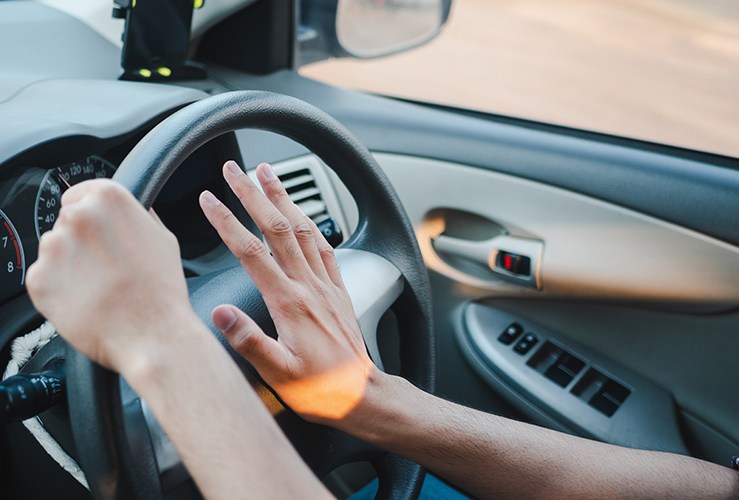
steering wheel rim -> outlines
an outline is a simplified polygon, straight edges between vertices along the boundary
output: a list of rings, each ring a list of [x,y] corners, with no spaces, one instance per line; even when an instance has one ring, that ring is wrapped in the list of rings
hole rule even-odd
[[[433,392],[435,379],[435,354],[429,283],[411,224],[391,184],[366,148],[338,122],[322,111],[298,99],[268,92],[238,91],[213,96],[185,107],[164,120],[145,136],[126,157],[113,178],[131,191],[144,207],[149,208],[169,177],[190,154],[212,139],[237,129],[258,129],[283,135],[305,146],[334,170],[355,198],[359,215],[357,229],[343,247],[364,250],[380,256],[398,268],[404,282],[403,290],[395,305],[400,331],[401,374],[422,389]],[[146,429],[145,424],[127,426],[119,376],[101,367],[70,347],[67,354],[68,387],[70,414],[78,456],[95,498],[162,498],[156,459],[150,451],[131,449],[131,428]],[[419,465],[390,454],[375,464],[381,479],[378,498],[414,498],[420,490],[423,472]],[[352,438],[340,435],[337,441],[351,447]],[[256,320],[263,327],[265,321]]]

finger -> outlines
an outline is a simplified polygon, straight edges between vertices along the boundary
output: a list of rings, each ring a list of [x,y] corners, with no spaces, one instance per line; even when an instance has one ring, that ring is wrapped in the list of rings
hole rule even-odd
[[[275,261],[270,255],[262,241],[245,228],[236,218],[231,211],[212,194],[208,191],[204,191],[199,198],[201,207],[206,217],[229,249],[239,260],[267,300],[270,294],[275,292],[282,293],[287,285],[285,275],[280,269]]]
[[[317,226],[314,221],[309,219],[310,226],[314,234],[314,239],[325,270],[327,273],[330,280],[337,286],[344,289],[345,287],[335,255],[334,249]]]
[[[234,161],[227,161],[224,166],[224,178],[265,237],[275,259],[287,276],[294,278],[302,278],[309,272],[308,264],[296,239],[289,221],[265,196],[259,189],[239,167]]]
[[[327,279],[328,275],[319,252],[310,218],[305,215],[290,198],[282,183],[268,164],[263,163],[258,166],[256,171],[258,179],[268,200],[288,219],[296,239],[311,270],[321,279]]]
[[[212,319],[214,324],[222,333],[233,349],[250,362],[265,379],[273,378],[269,375],[284,373],[288,363],[289,355],[285,348],[274,339],[264,333],[254,320],[237,308],[231,305],[219,305],[212,312]]]

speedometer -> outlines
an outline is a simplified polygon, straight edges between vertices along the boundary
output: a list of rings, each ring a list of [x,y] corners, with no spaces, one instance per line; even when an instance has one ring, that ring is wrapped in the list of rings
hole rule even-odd
[[[111,163],[98,156],[91,156],[81,162],[77,162],[62,166],[48,171],[43,180],[36,197],[35,220],[37,237],[52,228],[58,216],[62,192],[75,184],[88,180],[99,178],[111,178],[116,168]]]
[[[0,290],[6,290],[15,288],[24,283],[25,273],[25,258],[21,242],[12,223],[2,210],[0,210]]]

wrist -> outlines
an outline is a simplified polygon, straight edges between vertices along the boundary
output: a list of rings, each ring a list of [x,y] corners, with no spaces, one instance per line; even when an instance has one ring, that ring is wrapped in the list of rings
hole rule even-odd
[[[169,311],[156,321],[147,325],[144,331],[132,332],[129,340],[122,345],[115,349],[110,361],[111,367],[118,372],[135,388],[146,382],[159,379],[163,371],[176,362],[177,358],[187,357],[187,352],[198,352],[197,344],[204,338],[211,336],[210,332],[189,307],[179,311]]]
[[[390,434],[389,430],[407,419],[406,411],[415,395],[422,392],[404,378],[385,373],[375,367],[368,380],[364,397],[353,411],[345,418],[334,426],[341,430],[370,443],[377,445],[382,444],[382,440]]]

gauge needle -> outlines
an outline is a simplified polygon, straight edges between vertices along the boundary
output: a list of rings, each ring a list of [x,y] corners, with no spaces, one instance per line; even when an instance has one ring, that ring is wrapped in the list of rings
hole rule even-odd
[[[57,167],[57,178],[66,186],[65,190],[71,188],[71,185],[63,175],[59,169]]]

